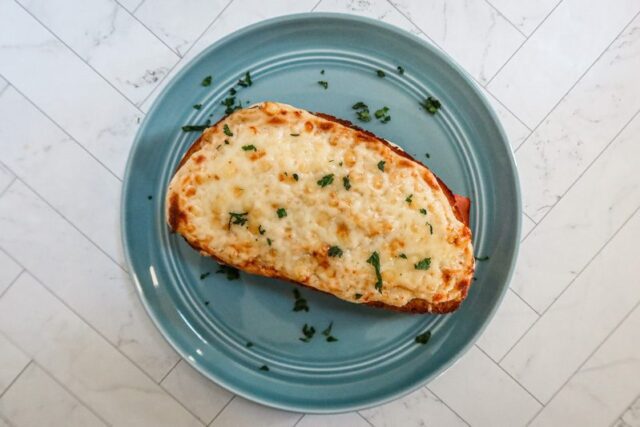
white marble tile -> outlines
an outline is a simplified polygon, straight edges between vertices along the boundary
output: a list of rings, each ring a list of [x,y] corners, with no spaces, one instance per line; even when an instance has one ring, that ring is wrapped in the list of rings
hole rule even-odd
[[[23,370],[29,362],[30,359],[19,349],[13,344],[0,332],[0,396],[18,376]],[[1,408],[0,413],[2,413]]]
[[[79,318],[58,301],[30,275],[24,273],[0,300],[0,330],[4,333],[60,383],[109,423],[117,425],[192,426],[202,426],[198,421],[161,388]]]
[[[0,414],[0,427],[12,427],[3,417],[1,413]]]
[[[608,334],[640,300],[640,265],[637,261],[637,239],[640,234],[640,212],[638,212],[605,247],[597,256],[507,355],[500,364],[541,401],[548,402],[552,396]]]
[[[376,427],[392,427],[400,425],[406,427],[437,426],[466,426],[467,424],[442,401],[428,389],[425,386],[405,396],[386,404],[360,411],[361,414],[372,424]]]
[[[640,179],[635,162],[628,160],[640,158],[640,146],[637,142],[637,136],[640,132],[640,114],[616,139],[525,240],[521,248],[511,287],[538,312],[543,312],[623,223],[640,205]]]
[[[509,141],[512,150],[516,150],[525,140],[530,135],[531,131],[490,93],[484,88],[478,85],[477,87],[481,90],[497,115]]]
[[[27,269],[125,354],[155,379],[162,378],[179,359],[178,355],[173,351],[153,325],[139,302],[134,286],[125,272],[20,182],[15,182],[0,200],[0,246],[6,249]]]
[[[172,395],[194,414],[203,422],[207,425],[229,401],[233,397],[232,393],[212,382],[206,378],[194,369],[182,359],[165,379],[161,383],[162,387]]]
[[[0,96],[2,93],[6,88],[9,85],[7,81],[1,76],[0,77]]]
[[[125,265],[120,239],[119,211],[113,207],[119,206],[120,200],[121,182],[38,110],[12,87],[0,99],[0,150],[3,162],[25,182],[108,254],[122,265]]]
[[[636,83],[640,64],[640,15],[612,45],[518,151],[516,155],[523,188],[523,203],[525,211],[535,220],[541,219],[602,150],[640,108],[640,85]]]
[[[143,0],[116,0],[118,3],[131,12],[133,12],[145,1]]]
[[[15,279],[22,270],[22,267],[15,262],[7,253],[0,249],[0,296],[4,291]]]
[[[365,421],[361,416],[353,412],[351,413],[328,415],[305,415],[295,427],[370,427],[370,424]]]
[[[492,321],[477,342],[477,345],[491,357],[495,361],[499,361],[536,320],[539,315],[529,307],[516,295],[509,289],[506,294]]]
[[[540,25],[547,16],[561,0],[538,0],[534,1],[526,0],[490,0],[489,2],[497,9],[514,25],[527,36],[531,35],[538,25]]]
[[[13,180],[15,177],[13,173],[9,170],[1,163],[0,164],[0,195],[6,189]],[[0,101],[2,98],[2,96],[0,96]],[[1,159],[0,159],[1,162],[3,160]]]
[[[264,406],[247,400],[238,396],[236,396],[215,419],[210,425],[212,427],[224,427],[253,426],[262,425],[272,427],[291,427],[301,418],[302,414],[284,411]]]
[[[99,73],[116,87],[130,100],[135,103],[142,102],[159,81],[180,58],[166,46],[119,4],[112,0],[94,0],[90,2],[82,0],[68,0],[52,2],[47,0],[18,0],[26,9]],[[174,13],[173,18],[183,15]]]
[[[640,310],[638,306],[633,312],[604,343],[543,410],[535,419],[531,426],[568,425],[578,426],[595,425],[609,426],[639,394],[638,380],[640,376]]]
[[[613,0],[605,2],[585,2],[581,0],[564,0],[553,12],[539,28],[488,85],[488,89],[531,128],[535,127],[562,97],[640,9],[640,4],[635,0]]]
[[[525,215],[523,214],[522,219],[521,242],[522,242],[535,226],[536,224],[529,218]]]
[[[142,115],[136,108],[16,3],[12,1],[0,1],[0,47],[0,73],[14,86],[25,95],[117,175],[122,177],[128,153],[137,127],[137,119]]]
[[[270,18],[291,13],[309,12],[317,2],[317,0],[281,0],[271,3],[265,8],[263,0],[241,0],[232,2],[224,11],[216,21],[215,25],[211,26],[193,46],[193,47],[161,83],[157,89],[153,91],[150,97],[139,107],[144,111],[148,111],[152,104],[163,88],[182,68],[186,64],[204,49],[222,37],[248,25]]]
[[[81,427],[106,426],[101,420],[39,367],[32,363],[25,370],[13,385],[0,399],[0,413],[15,425],[22,426],[48,425],[53,426]]]
[[[633,403],[625,411],[620,418],[628,427],[640,427],[640,394]]]
[[[207,28],[229,2],[229,0],[146,0],[136,11],[135,16],[178,54],[182,57],[195,41]]]
[[[502,426],[513,426],[524,425],[542,406],[532,397],[516,382],[497,366],[493,361],[474,346],[453,366],[439,377],[430,383],[429,388],[435,393],[471,425]],[[500,409],[495,408],[499,401]]]
[[[457,61],[473,76],[484,85],[500,68],[525,40],[524,36],[520,33],[492,7],[488,3],[481,1],[455,1],[437,0],[426,2],[421,2],[409,0],[390,0],[430,38]]]

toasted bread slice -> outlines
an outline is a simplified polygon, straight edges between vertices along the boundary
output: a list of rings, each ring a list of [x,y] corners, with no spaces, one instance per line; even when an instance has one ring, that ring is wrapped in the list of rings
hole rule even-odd
[[[250,273],[289,280],[352,302],[418,313],[445,313],[455,310],[467,294],[475,268],[470,228],[468,224],[469,200],[455,195],[425,166],[394,145],[346,122],[321,113],[315,114],[284,104],[266,102],[233,113],[206,130],[183,157],[167,191],[167,218],[169,226],[202,254]]]

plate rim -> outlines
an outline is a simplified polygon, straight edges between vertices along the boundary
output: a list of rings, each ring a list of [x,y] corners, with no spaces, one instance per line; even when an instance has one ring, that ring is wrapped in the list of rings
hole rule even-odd
[[[136,289],[137,296],[147,314],[166,342],[194,369],[209,380],[238,396],[265,406],[290,412],[309,414],[333,414],[350,412],[375,407],[401,398],[421,388],[441,376],[458,362],[476,342],[491,322],[502,302],[512,280],[520,250],[522,222],[522,197],[520,180],[515,156],[501,122],[488,99],[468,73],[446,53],[425,40],[397,26],[371,18],[354,14],[330,12],[304,12],[277,16],[262,20],[235,30],[212,43],[192,58],[166,83],[146,113],[137,131],[128,153],[120,197],[120,235],[128,273]],[[316,407],[305,407],[262,398],[217,377],[190,358],[184,349],[173,340],[163,324],[158,318],[146,298],[135,271],[133,260],[127,240],[126,200],[129,189],[134,154],[151,115],[157,110],[173,85],[182,75],[187,73],[191,64],[196,63],[218,47],[255,30],[288,22],[309,19],[334,19],[346,21],[355,21],[386,30],[418,43],[453,69],[478,98],[496,126],[501,142],[506,148],[508,162],[514,172],[514,186],[517,210],[513,255],[509,264],[505,282],[495,303],[490,309],[481,326],[467,343],[453,353],[452,357],[430,376],[400,391],[371,400],[365,403],[349,404],[336,408]]]

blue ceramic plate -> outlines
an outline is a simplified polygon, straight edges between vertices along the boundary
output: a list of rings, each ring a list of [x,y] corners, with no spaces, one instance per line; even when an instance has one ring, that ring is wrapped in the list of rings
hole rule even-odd
[[[240,30],[209,47],[182,70],[163,91],[144,120],[132,149],[125,178],[122,219],[124,244],[131,271],[143,303],[158,328],[181,355],[206,376],[230,390],[249,399],[283,409],[318,413],[346,411],[380,404],[420,387],[447,368],[470,346],[489,321],[507,287],[516,256],[520,231],[520,196],[515,164],[507,141],[492,110],[460,69],[434,48],[406,32],[380,22],[347,15],[314,13],[281,17]],[[477,255],[491,258],[478,264],[477,277],[463,306],[453,314],[440,316],[402,314],[349,303],[302,288],[311,311],[293,312],[293,284],[242,273],[239,280],[231,281],[217,272],[218,264],[194,251],[178,236],[170,234],[166,225],[164,191],[182,155],[198,135],[181,131],[182,125],[217,121],[225,112],[221,102],[248,70],[254,83],[248,88],[236,87],[242,104],[273,100],[347,119],[399,145],[425,163],[457,193],[472,198],[471,226]],[[362,100],[373,109],[389,106],[391,122],[358,123],[351,105]],[[441,100],[443,107],[434,117],[426,113],[418,104],[431,94]],[[299,341],[303,324],[314,325],[317,335],[309,344]],[[328,343],[320,333],[331,321],[337,342]],[[432,337],[426,346],[414,343],[415,336],[430,329]],[[213,83],[206,88],[200,84],[205,76],[213,75]],[[387,73],[384,79],[376,75],[377,68]],[[329,82],[326,90],[317,82],[321,80]],[[402,75],[396,68],[400,65],[406,70]],[[191,107],[202,103],[200,111]]]

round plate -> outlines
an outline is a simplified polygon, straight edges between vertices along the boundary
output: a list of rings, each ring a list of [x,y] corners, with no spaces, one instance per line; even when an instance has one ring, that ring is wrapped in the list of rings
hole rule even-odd
[[[131,151],[124,184],[122,220],[124,245],[131,271],[145,308],[165,337],[185,359],[206,376],[235,393],[252,400],[283,409],[318,413],[353,410],[379,404],[420,387],[448,367],[470,346],[489,321],[507,287],[516,256],[520,231],[520,196],[515,164],[507,141],[491,108],[460,69],[445,56],[413,35],[377,21],[348,15],[315,13],[281,17],[245,28],[215,43],[189,63],[166,87],[143,121]],[[269,99],[347,119],[397,144],[429,166],[456,193],[468,196],[472,199],[471,225],[477,255],[491,259],[478,263],[476,278],[462,307],[453,314],[437,316],[404,314],[347,303],[330,296],[301,288],[311,310],[294,312],[293,284],[240,273],[240,279],[231,281],[223,274],[217,274],[218,265],[189,247],[180,236],[171,234],[166,225],[164,193],[181,157],[199,134],[182,132],[181,125],[217,121],[225,112],[221,103],[234,85],[244,106]],[[392,118],[388,123],[356,121],[353,103],[363,101],[374,111],[386,105]],[[442,109],[430,116],[418,104],[430,95],[442,101]],[[299,340],[304,323],[315,326],[317,334],[308,344]],[[332,321],[336,342],[328,342],[321,333]],[[427,345],[417,344],[413,338],[426,331],[433,333]],[[235,85],[248,70],[254,83],[246,88]],[[210,74],[214,82],[206,88],[200,82]],[[384,78],[377,76],[378,68],[387,74]],[[328,81],[327,90],[317,81]],[[400,65],[406,70],[402,75],[396,68]],[[202,103],[200,111],[191,107]]]

